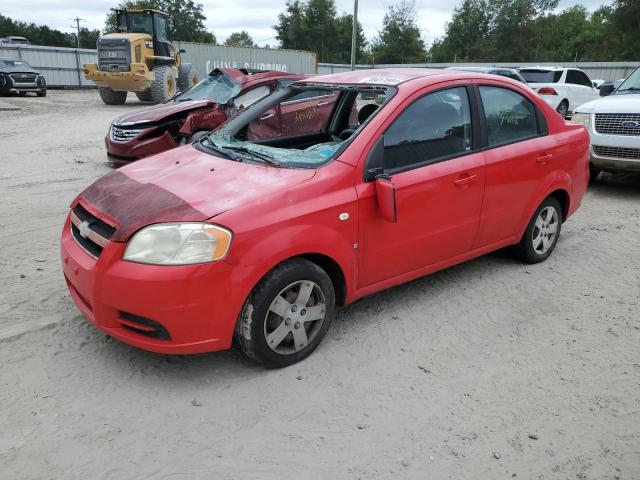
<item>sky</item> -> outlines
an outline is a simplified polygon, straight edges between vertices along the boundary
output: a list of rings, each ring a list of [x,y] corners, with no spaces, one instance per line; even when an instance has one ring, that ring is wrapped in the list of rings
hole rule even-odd
[[[218,42],[223,42],[231,33],[242,30],[247,30],[258,45],[277,45],[276,34],[272,27],[277,21],[277,15],[284,10],[287,0],[196,0],[203,4],[207,28],[216,35]],[[118,4],[117,0],[0,0],[0,14],[19,20],[41,24],[64,31],[72,32],[73,19],[77,16],[84,20],[81,25],[91,29],[102,29],[107,11]],[[428,44],[444,34],[446,22],[450,19],[454,7],[460,4],[461,0],[452,1],[442,0],[416,0],[418,15],[418,23],[424,38]],[[380,28],[386,8],[395,0],[359,0],[358,18],[363,26],[367,38],[375,37]],[[564,8],[577,4],[583,5],[591,11],[603,4],[609,4],[612,0],[560,0],[559,8]],[[336,0],[338,12],[352,12],[354,0]]]

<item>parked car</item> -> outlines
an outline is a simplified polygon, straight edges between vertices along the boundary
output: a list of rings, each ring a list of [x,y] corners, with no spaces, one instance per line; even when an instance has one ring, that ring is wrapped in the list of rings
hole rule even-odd
[[[490,74],[502,76],[516,80],[526,84],[527,82],[517,69],[513,68],[499,67],[488,67],[466,66],[456,66],[446,67],[447,70],[451,69],[453,70],[473,72]]]
[[[582,125],[564,121],[549,105],[522,83],[497,76],[431,69],[401,68],[357,71],[314,77],[297,82],[261,99],[200,141],[130,164],[99,179],[73,201],[61,237],[62,266],[71,296],[82,313],[99,329],[124,342],[150,351],[182,354],[227,349],[235,336],[244,353],[269,367],[281,367],[302,360],[316,348],[329,327],[336,306],[513,244],[525,262],[536,263],[547,259],[556,246],[562,225],[579,207],[588,182],[589,135]]]
[[[27,45],[31,45],[30,41],[26,38],[21,36],[8,36],[0,39],[0,43],[10,44]]]
[[[625,79],[618,79],[618,80],[611,82],[605,82],[598,87],[599,91],[599,95],[602,97],[607,96],[612,94],[614,90],[620,86]]]
[[[595,178],[601,171],[640,171],[640,68],[634,71],[611,95],[584,104],[576,109],[572,120],[584,124],[589,130],[591,140],[590,163],[591,176]]]
[[[594,86],[586,73],[576,68],[537,66],[533,67],[520,68],[519,71],[526,80],[531,88],[538,92],[545,100],[550,105],[564,118],[568,118],[578,106],[595,99],[599,96],[599,92]]]
[[[129,161],[155,154],[195,140],[220,125],[231,115],[275,90],[305,76],[284,72],[224,68],[213,70],[209,75],[194,86],[164,103],[139,111],[122,115],[114,120],[105,139],[107,153],[112,159]]]
[[[12,92],[16,92],[20,94],[25,94],[28,92],[34,92],[40,97],[46,96],[47,90],[46,82],[43,75],[23,60],[14,58],[0,58],[0,95],[6,94]]]

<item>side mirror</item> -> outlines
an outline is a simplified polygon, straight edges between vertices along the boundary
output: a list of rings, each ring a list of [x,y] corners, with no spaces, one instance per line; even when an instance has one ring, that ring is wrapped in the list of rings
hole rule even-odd
[[[186,53],[186,50],[184,49],[180,49],[179,52],[180,54],[185,53]]]
[[[600,96],[607,96],[611,94],[615,89],[613,83],[606,83],[602,85],[599,87]]]
[[[384,219],[392,223],[397,223],[396,193],[395,186],[389,177],[378,177],[375,182],[376,194],[378,206],[380,213]]]

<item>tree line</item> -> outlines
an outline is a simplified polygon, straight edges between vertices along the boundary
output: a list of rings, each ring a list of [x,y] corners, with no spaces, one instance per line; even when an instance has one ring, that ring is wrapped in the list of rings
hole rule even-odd
[[[437,39],[428,47],[424,39],[427,32],[420,28],[414,0],[401,0],[389,5],[383,17],[380,30],[373,38],[367,39],[361,24],[357,23],[357,42],[356,61],[361,64],[452,62],[618,61],[637,60],[640,47],[640,0],[615,0],[591,12],[580,4],[558,11],[559,0],[463,0],[455,9],[442,37]],[[274,28],[279,47],[317,52],[319,62],[349,63],[351,54],[352,14],[338,11],[334,0],[288,0],[284,11],[279,14]],[[161,10],[171,15],[170,36],[174,40],[217,44],[216,35],[206,28],[203,5],[192,0],[122,0],[117,9],[146,8]],[[68,47],[76,47],[77,35],[29,23],[13,20],[0,14],[0,37],[14,35],[25,36],[34,44]],[[231,34],[223,44],[230,46],[257,46],[247,31],[243,30]],[[80,32],[80,43],[82,48],[94,48],[101,31],[84,28]],[[107,12],[104,33],[117,30],[116,8]]]

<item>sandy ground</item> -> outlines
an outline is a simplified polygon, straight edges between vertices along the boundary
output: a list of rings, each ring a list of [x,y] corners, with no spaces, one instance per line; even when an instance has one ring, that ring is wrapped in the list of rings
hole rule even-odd
[[[47,98],[6,98],[3,103],[21,107],[20,111],[0,111],[0,479],[331,479],[509,479],[640,479],[640,177],[606,175],[589,189],[581,210],[565,225],[556,252],[544,265],[524,266],[502,251],[373,296],[342,310],[321,347],[305,362],[284,370],[266,371],[245,360],[237,351],[191,357],[162,356],[139,351],[104,336],[84,321],[67,295],[58,263],[58,236],[70,201],[84,186],[108,171],[102,138],[115,114],[139,107],[135,102],[118,108],[102,105],[95,92],[51,92]]]

